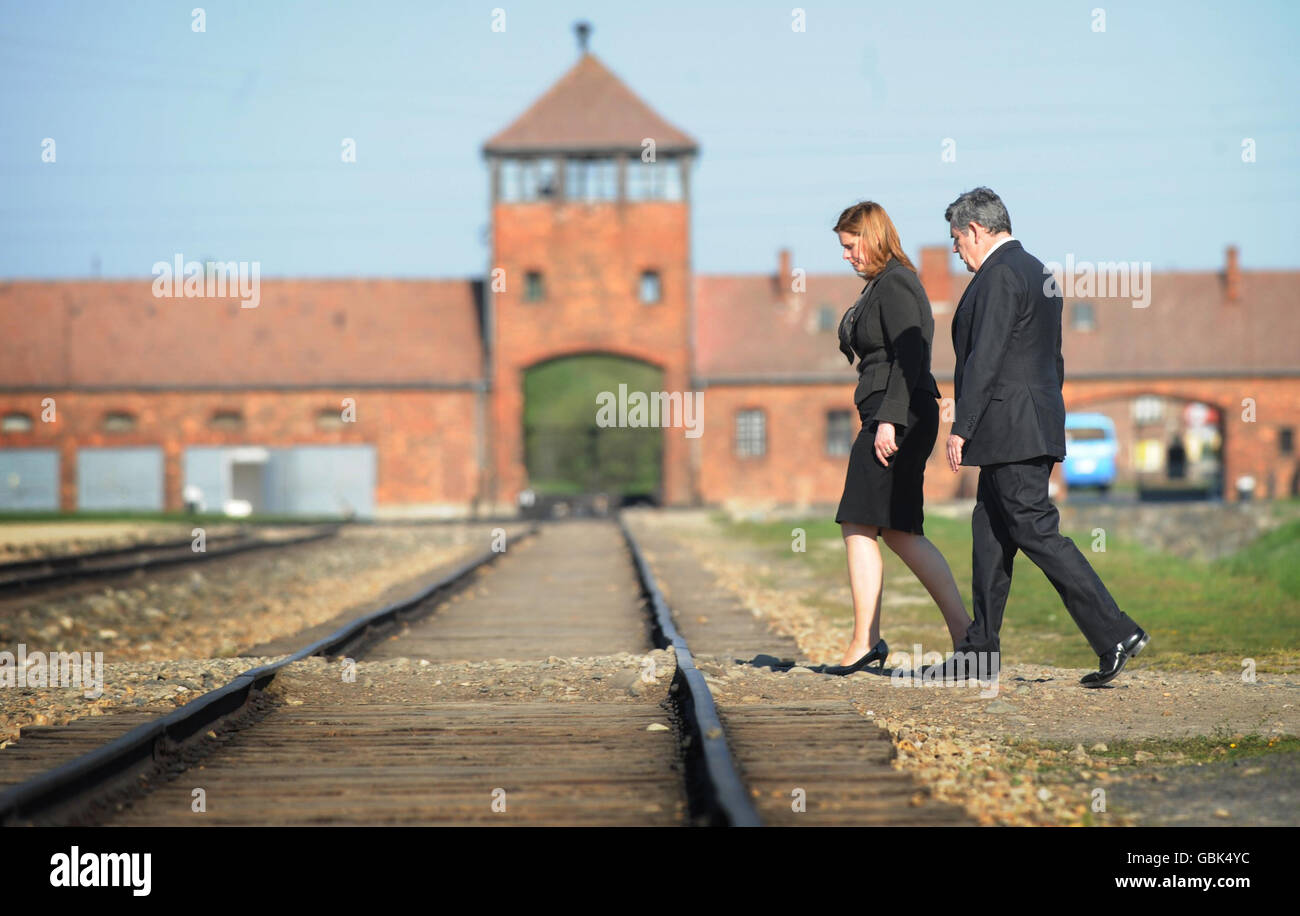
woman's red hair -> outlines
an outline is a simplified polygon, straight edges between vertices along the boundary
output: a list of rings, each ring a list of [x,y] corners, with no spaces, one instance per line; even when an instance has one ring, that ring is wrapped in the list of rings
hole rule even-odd
[[[862,201],[843,210],[833,230],[858,236],[858,256],[865,263],[864,274],[874,277],[882,271],[890,257],[894,257],[909,269],[916,273],[916,268],[903,251],[898,233],[895,226],[882,206],[872,201]]]

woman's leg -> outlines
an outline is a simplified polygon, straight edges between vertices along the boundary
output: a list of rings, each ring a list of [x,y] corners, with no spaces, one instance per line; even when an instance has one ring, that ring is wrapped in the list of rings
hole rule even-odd
[[[849,576],[854,608],[854,629],[851,642],[840,660],[839,665],[850,665],[868,653],[880,639],[880,610],[883,570],[883,562],[877,540],[878,527],[845,522],[841,524],[847,555]]]
[[[925,587],[942,612],[955,648],[972,622],[968,616],[949,566],[940,551],[924,536],[885,528],[881,533],[885,542],[895,554],[899,556]]]

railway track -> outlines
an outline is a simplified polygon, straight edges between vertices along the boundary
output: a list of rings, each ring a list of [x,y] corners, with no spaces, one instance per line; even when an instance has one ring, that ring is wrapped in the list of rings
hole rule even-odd
[[[963,823],[951,809],[921,816],[909,802],[917,788],[889,766],[889,738],[848,708],[719,709],[632,530],[621,519],[551,522],[514,538],[505,552],[485,551],[417,592],[155,720],[82,719],[60,729],[24,729],[19,741],[0,755],[0,764],[34,767],[62,755],[66,762],[0,791],[0,824],[220,825],[307,824],[744,825],[788,822],[766,796],[782,796],[790,779],[807,784],[807,773],[780,769],[793,764],[835,780],[840,802],[824,817],[794,822]],[[750,618],[744,638],[756,647],[775,640]],[[734,620],[729,645],[746,628]]]
[[[163,542],[151,542],[95,551],[48,556],[0,564],[0,596],[20,594],[34,590],[76,583],[99,578],[125,575],[140,571],[225,557],[249,551],[301,544],[334,536],[340,525],[328,524],[315,527],[306,534],[283,537],[271,537],[245,532],[205,539],[204,550],[194,550],[194,539],[186,538]]]

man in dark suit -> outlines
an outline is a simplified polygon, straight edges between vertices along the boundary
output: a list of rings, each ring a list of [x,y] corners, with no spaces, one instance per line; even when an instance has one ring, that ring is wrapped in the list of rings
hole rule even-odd
[[[1099,670],[1082,678],[1083,686],[1099,687],[1111,681],[1148,642],[1148,635],[1123,613],[1073,541],[1059,534],[1059,514],[1048,498],[1048,480],[1053,464],[1065,459],[1064,363],[1061,348],[1061,297],[1052,275],[1012,237],[1009,216],[1000,198],[986,187],[961,194],[945,211],[955,251],[974,274],[951,321],[955,363],[956,416],[946,448],[954,474],[962,464],[980,466],[976,505],[972,516],[974,620],[956,654],[939,670],[942,677],[964,677],[966,659],[999,653],[999,632],[1009,591],[1014,555],[1021,550],[1045,573],[1100,660]]]

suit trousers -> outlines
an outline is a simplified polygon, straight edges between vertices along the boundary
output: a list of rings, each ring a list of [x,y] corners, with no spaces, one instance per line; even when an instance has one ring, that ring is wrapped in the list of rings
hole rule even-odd
[[[1137,624],[1120,610],[1099,577],[1071,539],[1059,534],[1059,514],[1048,498],[1048,479],[1055,459],[1046,455],[1026,461],[982,466],[978,480],[976,505],[972,517],[973,551],[973,620],[959,649],[969,651],[999,652],[999,633],[1011,583],[1013,559],[1020,550],[1043,571],[1060,596],[1066,608],[1099,657],[1138,630]]]

